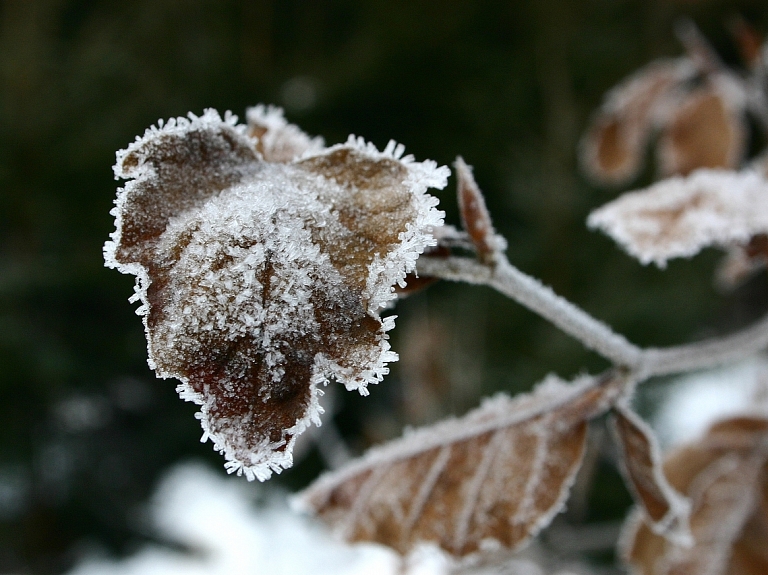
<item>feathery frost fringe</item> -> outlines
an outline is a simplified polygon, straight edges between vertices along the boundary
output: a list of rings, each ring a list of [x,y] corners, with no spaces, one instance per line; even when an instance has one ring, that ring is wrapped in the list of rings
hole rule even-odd
[[[225,454],[227,471],[243,474],[249,479],[264,480],[292,464],[292,450],[296,437],[312,423],[320,425],[319,384],[326,384],[331,377],[351,389],[367,395],[367,385],[380,382],[388,372],[387,363],[399,358],[390,348],[386,333],[394,327],[394,316],[380,319],[379,310],[395,297],[393,285],[403,283],[406,274],[414,270],[416,260],[426,247],[436,244],[432,230],[442,225],[444,213],[436,209],[438,200],[426,192],[429,187],[444,188],[450,171],[430,161],[416,162],[412,156],[403,156],[404,147],[391,141],[381,153],[373,145],[353,136],[344,144],[323,148],[321,138],[311,139],[297,128],[284,120],[281,109],[259,106],[248,110],[249,123],[263,127],[264,146],[277,145],[279,137],[302,152],[286,163],[259,162],[236,164],[241,181],[170,219],[163,234],[150,249],[162,248],[169,233],[173,236],[205,206],[211,206],[211,216],[224,213],[227,205],[248,193],[249,182],[261,182],[257,178],[272,175],[290,184],[293,173],[303,168],[293,166],[298,161],[327,155],[341,149],[353,150],[369,160],[394,159],[407,169],[404,184],[415,204],[413,219],[399,235],[399,244],[383,256],[377,256],[369,266],[363,295],[368,314],[381,322],[380,332],[376,337],[377,352],[370,355],[366,369],[344,368],[318,352],[315,358],[310,384],[309,404],[303,415],[283,434],[289,438],[274,445],[264,438],[249,459],[243,459],[241,442],[245,441],[225,419],[217,419],[218,431],[212,430],[209,412],[216,403],[216,396],[196,392],[188,380],[173,369],[167,370],[162,359],[164,339],[171,343],[178,339],[167,329],[178,330],[175,324],[150,331],[147,315],[151,312],[147,292],[151,280],[148,270],[138,261],[123,263],[116,258],[123,231],[123,212],[128,198],[133,190],[157,177],[154,167],[148,160],[167,139],[181,141],[191,132],[208,133],[212,138],[224,132],[234,141],[246,148],[253,149],[257,140],[247,135],[247,126],[237,124],[237,116],[227,113],[223,120],[215,110],[207,109],[203,115],[174,118],[151,127],[126,149],[118,152],[114,171],[116,177],[130,180],[119,191],[111,214],[115,216],[115,228],[104,248],[105,265],[136,276],[135,293],[130,300],[142,302],[136,313],[143,317],[149,352],[148,362],[161,378],[174,377],[182,381],[177,390],[181,398],[202,406],[197,416],[203,429],[203,441],[211,439],[215,449]],[[330,268],[325,253],[314,259],[322,268]],[[296,221],[302,217],[303,203],[294,208]],[[134,153],[137,159],[126,166],[126,157]],[[272,360],[267,352],[267,363],[279,361],[279,354]],[[307,208],[316,200],[307,197]],[[330,186],[341,185],[328,181]]]

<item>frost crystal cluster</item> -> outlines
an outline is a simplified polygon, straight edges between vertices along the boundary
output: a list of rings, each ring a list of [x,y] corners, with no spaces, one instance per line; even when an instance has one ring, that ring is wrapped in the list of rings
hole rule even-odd
[[[228,471],[263,480],[291,465],[294,440],[312,421],[319,425],[318,386],[331,378],[364,395],[367,384],[379,382],[397,355],[389,350],[386,332],[394,326],[394,318],[380,318],[380,309],[394,297],[393,286],[402,282],[423,249],[435,243],[431,232],[444,218],[426,189],[445,187],[448,171],[429,161],[418,163],[391,142],[383,152],[353,136],[344,144],[328,147],[285,122],[279,110],[259,106],[248,111],[248,125],[239,125],[233,116],[220,117],[215,111],[158,124],[117,155],[116,176],[129,180],[115,200],[116,230],[105,246],[106,265],[137,276],[136,295],[146,329],[150,365],[161,378],[178,377],[180,397],[198,403],[204,435],[226,458]]]

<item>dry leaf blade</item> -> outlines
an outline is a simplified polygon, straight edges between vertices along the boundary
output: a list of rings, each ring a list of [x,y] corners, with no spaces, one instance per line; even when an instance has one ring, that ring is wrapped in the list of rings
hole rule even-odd
[[[689,525],[690,505],[687,499],[675,491],[664,476],[660,450],[655,436],[650,428],[627,406],[619,404],[612,410],[615,434],[622,457],[621,462],[625,477],[636,500],[646,514],[646,521],[654,532],[682,545],[692,544]]]
[[[493,263],[497,254],[506,248],[506,243],[504,239],[496,234],[482,193],[473,176],[471,167],[466,164],[462,158],[458,157],[454,163],[458,181],[457,186],[460,214],[463,226],[474,244],[478,257],[482,262]]]
[[[663,268],[669,259],[680,257],[691,257],[707,246],[728,246],[734,243],[746,243],[755,235],[768,232],[768,182],[756,172],[747,171],[738,173],[719,170],[701,169],[686,177],[676,177],[661,181],[644,190],[630,192],[592,212],[587,220],[591,228],[599,228],[610,236],[630,254],[645,264],[652,262]]]
[[[386,332],[394,326],[394,318],[380,318],[381,307],[394,297],[393,289],[414,267],[417,256],[434,241],[430,230],[442,224],[442,213],[435,209],[438,200],[425,192],[430,187],[444,187],[448,173],[431,162],[416,162],[393,143],[383,152],[357,138],[327,149],[286,123],[276,110],[250,110],[251,130],[261,121],[265,127],[259,134],[210,110],[203,116],[178,119],[152,129],[119,155],[116,175],[129,179],[115,203],[116,230],[104,248],[107,265],[137,276],[136,299],[141,300],[151,365],[160,377],[178,377],[180,396],[201,406],[199,417],[206,438],[226,456],[228,470],[263,480],[292,464],[292,448],[296,437],[312,422],[319,424],[318,388],[331,378],[363,393],[387,373],[386,363],[398,359],[389,349]]]
[[[420,542],[435,542],[454,556],[465,556],[490,547],[518,548],[544,527],[561,508],[582,458],[589,419],[606,410],[617,395],[619,386],[615,377],[602,380],[585,378],[570,386],[551,376],[532,393],[513,399],[499,395],[460,419],[450,420],[413,432],[401,439],[372,450],[362,459],[339,471],[323,476],[299,496],[299,505],[312,511],[351,541],[375,541],[389,546],[404,554]]]
[[[659,109],[664,107],[671,92],[683,82],[697,73],[688,58],[672,60],[658,60],[646,66],[619,84],[608,93],[598,113],[580,144],[580,156],[586,172],[597,181],[604,184],[617,185],[627,182],[636,176],[641,166],[645,148],[654,129],[660,113]]]
[[[623,545],[625,558],[637,572],[646,575],[668,575],[694,573],[704,575],[742,575],[767,572],[768,556],[765,552],[765,540],[755,543],[766,531],[766,444],[768,421],[760,417],[737,417],[713,425],[701,441],[675,450],[665,461],[665,473],[674,488],[689,497],[692,505],[690,523],[694,544],[691,548],[677,545],[652,531],[640,513],[636,513],[629,519]]]

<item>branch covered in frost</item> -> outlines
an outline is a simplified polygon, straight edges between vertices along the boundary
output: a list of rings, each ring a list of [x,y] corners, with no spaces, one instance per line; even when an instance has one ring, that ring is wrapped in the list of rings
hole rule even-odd
[[[719,338],[715,338],[692,344],[662,348],[649,348],[643,351],[643,374],[647,377],[658,375],[664,375],[693,370],[711,368],[751,356],[765,349],[768,345],[768,315],[753,324],[733,334]]]
[[[556,294],[536,279],[523,273],[504,259],[492,267],[464,257],[422,257],[417,264],[419,273],[427,276],[491,287],[533,311],[579,341],[586,347],[595,351],[615,364],[635,370],[638,378],[645,379],[649,377],[699,369],[709,368],[750,356],[768,346],[768,316],[740,331],[730,335],[691,344],[664,348],[640,348],[613,331],[605,324],[591,316],[574,304]]]

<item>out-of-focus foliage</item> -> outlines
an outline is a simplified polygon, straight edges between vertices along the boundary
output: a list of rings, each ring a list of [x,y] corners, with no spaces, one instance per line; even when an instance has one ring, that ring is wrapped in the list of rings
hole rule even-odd
[[[760,33],[768,32],[768,14],[763,1],[527,0],[521,2],[296,0],[251,1],[177,0],[3,0],[0,4],[0,366],[0,571],[59,572],[87,550],[127,551],[151,534],[140,507],[160,473],[171,463],[190,456],[213,459],[210,448],[198,445],[199,428],[190,416],[195,407],[177,400],[172,381],[156,380],[148,368],[141,326],[126,302],[133,281],[103,268],[101,247],[114,223],[108,213],[115,195],[114,154],[156,120],[213,107],[243,115],[246,107],[263,101],[285,106],[288,118],[333,145],[354,131],[382,147],[391,137],[405,144],[408,152],[449,165],[458,153],[474,166],[499,232],[509,240],[509,259],[640,344],[671,344],[697,336],[724,315],[743,323],[756,314],[754,296],[765,288],[763,276],[724,299],[711,286],[712,257],[671,263],[667,272],[641,267],[584,224],[587,213],[610,197],[579,177],[575,153],[578,137],[606,90],[651,59],[681,53],[671,30],[678,15],[690,15],[727,61],[737,63],[737,51],[727,33],[729,19],[740,12]],[[466,286],[437,285],[400,303],[393,345],[403,359],[368,400],[337,394],[336,423],[353,449],[396,434],[403,423],[425,423],[451,412],[461,414],[492,390],[524,391],[550,371],[566,376],[586,366],[594,370],[605,365],[554,328],[500,296]],[[279,479],[293,487],[305,484],[320,469],[318,454],[312,450],[302,463]],[[605,495],[615,506],[594,506],[590,519],[622,518],[628,496]],[[449,222],[458,222],[451,184],[442,195]],[[621,490],[617,477],[605,476],[594,484]],[[650,168],[639,183],[651,182]]]

